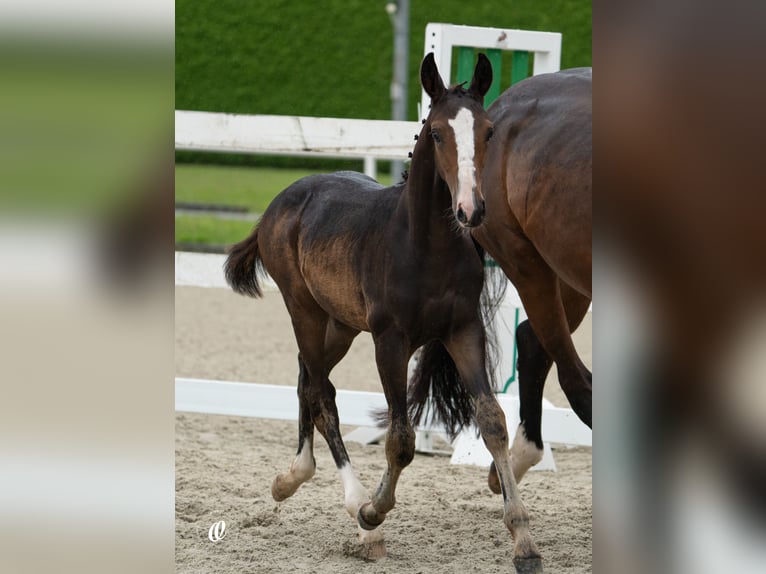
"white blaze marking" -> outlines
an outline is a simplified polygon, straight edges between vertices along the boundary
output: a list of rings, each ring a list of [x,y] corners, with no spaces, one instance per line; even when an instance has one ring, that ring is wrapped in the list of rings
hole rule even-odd
[[[448,121],[455,135],[457,151],[458,175],[458,186],[456,204],[462,204],[466,216],[470,218],[473,212],[473,190],[476,186],[474,160],[474,115],[466,108],[461,108],[455,117]]]

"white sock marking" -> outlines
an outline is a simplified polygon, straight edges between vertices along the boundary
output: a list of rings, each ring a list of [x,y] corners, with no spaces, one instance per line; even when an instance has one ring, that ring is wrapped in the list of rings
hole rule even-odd
[[[361,505],[370,500],[369,494],[358,479],[350,463],[339,469],[340,476],[342,481],[345,495],[345,508],[352,518],[356,519],[358,511]]]
[[[517,429],[511,450],[511,458],[514,475],[518,483],[530,468],[541,461],[543,456],[543,450],[537,448],[534,443],[526,438],[523,428],[520,424]]]
[[[291,467],[291,474],[301,482],[304,482],[313,476],[315,469],[315,465],[313,455],[313,450],[310,444],[306,441],[299,455],[295,459]]]

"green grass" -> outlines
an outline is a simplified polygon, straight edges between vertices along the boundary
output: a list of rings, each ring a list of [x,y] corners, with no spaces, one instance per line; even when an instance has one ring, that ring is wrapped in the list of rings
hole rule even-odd
[[[182,164],[177,164],[175,170],[175,202],[192,202],[246,207],[251,212],[262,213],[274,197],[292,183],[303,177],[320,172],[309,170],[273,168]],[[385,185],[390,185],[390,174],[379,174],[378,180]]]
[[[262,213],[274,197],[285,188],[302,177],[320,172],[309,170],[187,164],[177,164],[175,168],[175,202],[189,202],[244,207],[255,213]],[[229,244],[239,241],[249,233],[253,226],[252,222],[217,218],[205,215],[180,215],[175,217],[175,243]],[[385,185],[390,185],[390,174],[380,174],[378,179]]]
[[[293,182],[314,172],[306,170],[266,168],[256,168],[202,165],[177,164],[175,170],[175,195],[176,201],[242,206],[253,212],[262,213],[276,195]]]
[[[196,243],[210,245],[229,245],[244,239],[253,229],[255,223],[248,221],[218,219],[212,216],[175,216],[175,231],[176,243]]]

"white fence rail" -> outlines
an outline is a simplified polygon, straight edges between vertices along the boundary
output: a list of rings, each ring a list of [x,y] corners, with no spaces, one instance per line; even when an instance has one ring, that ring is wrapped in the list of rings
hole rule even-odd
[[[179,150],[211,151],[216,152],[305,156],[323,156],[329,158],[356,158],[365,160],[365,173],[375,178],[374,159],[389,159],[406,160],[414,145],[414,135],[420,132],[420,123],[414,122],[265,115],[249,115],[175,110],[175,148]]]
[[[187,378],[175,378],[175,407],[177,411],[286,420],[298,420],[297,389],[292,386],[272,385]],[[587,446],[592,446],[592,434],[590,429],[580,421],[571,409],[549,405],[543,410],[543,434],[548,442]],[[336,399],[340,423],[357,426],[374,427],[379,423],[372,415],[373,410],[388,409],[384,393],[346,390],[338,389]],[[498,400],[505,411],[509,429],[514,430],[518,424],[519,398],[511,395],[497,395]],[[420,425],[419,430],[441,430],[440,425]]]

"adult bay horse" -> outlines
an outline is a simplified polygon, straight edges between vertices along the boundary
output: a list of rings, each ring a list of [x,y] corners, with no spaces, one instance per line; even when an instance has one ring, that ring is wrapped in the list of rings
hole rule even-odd
[[[511,466],[505,417],[494,396],[485,367],[485,333],[479,307],[483,283],[483,261],[467,230],[479,224],[483,218],[482,169],[492,126],[483,107],[483,98],[492,81],[492,69],[485,55],[479,57],[469,89],[444,86],[431,53],[422,61],[421,82],[433,103],[415,144],[409,175],[405,184],[384,188],[365,176],[349,172],[310,176],[291,185],[275,198],[250,236],[232,247],[225,268],[227,280],[237,293],[260,296],[259,274],[266,270],[278,285],[291,318],[299,350],[299,431],[297,455],[288,472],[273,479],[272,494],[277,502],[286,499],[314,474],[313,439],[314,426],[327,441],[343,483],[346,510],[360,525],[360,540],[367,545],[370,558],[386,553],[380,526],[395,503],[395,488],[401,473],[414,457],[415,435],[408,407],[407,363],[414,351],[424,345],[422,365],[411,383],[409,401],[414,420],[421,414],[430,387],[436,410],[452,431],[475,419],[496,465],[504,496],[504,521],[514,538],[515,560],[520,572],[541,572],[540,556],[529,532],[528,515],[520,499]],[[372,333],[378,370],[388,406],[388,427],[385,447],[387,468],[371,497],[356,476],[342,440],[330,371],[345,355],[354,337],[362,330]],[[438,357],[452,358],[457,371],[450,377],[436,377],[438,366],[448,363]]]
[[[486,154],[483,189],[486,203],[486,216],[481,226],[472,230],[472,235],[501,267],[517,289],[528,317],[517,329],[520,412],[521,421],[512,446],[513,471],[518,481],[543,456],[541,425],[543,386],[552,362],[556,362],[560,384],[576,414],[591,427],[592,376],[575,351],[571,334],[582,321],[592,299],[592,126],[592,73],[589,67],[530,77],[506,90],[487,110],[496,132]],[[494,465],[489,476],[490,487],[497,493],[501,491]]]

